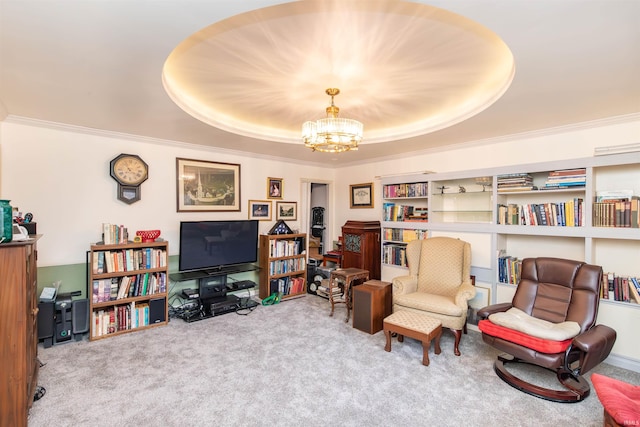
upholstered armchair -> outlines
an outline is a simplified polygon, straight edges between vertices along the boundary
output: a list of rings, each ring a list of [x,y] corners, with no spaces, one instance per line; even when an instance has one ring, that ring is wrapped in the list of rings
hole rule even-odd
[[[472,284],[470,276],[471,254],[470,244],[462,240],[448,237],[434,237],[423,240],[416,240],[407,244],[406,255],[410,275],[393,278],[393,311],[406,310],[425,314],[442,322],[442,327],[450,329],[455,336],[454,352],[455,356],[460,356],[459,345],[463,330],[466,332],[466,320],[468,309],[468,300],[473,299],[475,295],[475,288]]]
[[[478,326],[486,343],[503,352],[494,363],[494,370],[501,379],[517,389],[544,399],[560,402],[576,402],[588,397],[590,390],[589,382],[581,376],[607,358],[616,340],[616,331],[604,325],[596,325],[603,275],[601,267],[578,261],[555,258],[527,258],[522,261],[521,276],[512,302],[492,305],[477,311],[481,319]],[[518,377],[505,368],[507,363],[521,363],[539,366],[555,373],[563,388],[546,388]]]

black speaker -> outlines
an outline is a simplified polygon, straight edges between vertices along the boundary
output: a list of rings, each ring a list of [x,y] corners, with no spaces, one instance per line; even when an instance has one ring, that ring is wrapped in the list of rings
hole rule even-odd
[[[38,340],[42,340],[45,348],[49,348],[53,345],[54,327],[55,321],[54,317],[55,313],[55,304],[52,300],[51,302],[40,302],[38,305],[37,326],[38,332]]]
[[[72,332],[74,335],[81,334],[88,332],[89,328],[89,299],[80,299],[72,301]]]
[[[166,318],[165,315],[165,298],[158,298],[156,299],[151,299],[149,302],[149,324],[152,324],[164,322]]]
[[[307,287],[307,292],[312,294],[316,293],[311,291],[309,285],[311,285],[314,280],[315,272],[316,274],[316,269],[317,267],[315,263],[308,263],[307,266],[307,281],[306,279]]]

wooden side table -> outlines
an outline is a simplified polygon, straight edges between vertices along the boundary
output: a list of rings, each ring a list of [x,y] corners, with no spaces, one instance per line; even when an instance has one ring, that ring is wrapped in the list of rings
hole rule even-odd
[[[392,314],[392,287],[390,282],[385,282],[378,280],[370,280],[358,286],[353,289],[353,327],[373,335],[383,329],[383,322],[384,318]]]
[[[351,303],[351,289],[355,281],[365,281],[369,279],[369,271],[367,270],[355,268],[346,268],[344,269],[336,269],[331,272],[329,283],[330,288],[329,291],[329,297],[331,305],[331,309],[330,316],[333,316],[335,305],[337,303],[345,303],[347,310],[347,316],[344,322],[348,322],[350,317]],[[340,301],[335,299],[333,290],[335,287],[339,287],[340,278],[344,284],[343,297]]]

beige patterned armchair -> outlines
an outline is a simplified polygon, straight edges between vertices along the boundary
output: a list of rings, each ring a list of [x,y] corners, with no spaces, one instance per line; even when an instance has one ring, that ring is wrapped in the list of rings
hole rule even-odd
[[[459,343],[466,324],[466,318],[468,310],[468,300],[475,297],[475,288],[472,284],[470,276],[471,253],[470,244],[462,240],[448,237],[434,237],[424,240],[418,240],[407,243],[406,254],[410,275],[393,278],[393,311],[406,310],[422,313],[441,321],[443,328],[449,328],[455,335],[454,354],[460,356]]]

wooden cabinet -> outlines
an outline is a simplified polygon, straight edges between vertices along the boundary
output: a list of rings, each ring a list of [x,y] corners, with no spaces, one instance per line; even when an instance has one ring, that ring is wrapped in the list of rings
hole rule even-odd
[[[370,279],[380,279],[381,237],[381,227],[379,221],[348,221],[342,226],[343,250],[341,268],[356,268],[368,270]]]
[[[263,300],[275,292],[282,293],[282,299],[306,295],[306,272],[307,258],[305,253],[307,234],[260,235],[259,246],[260,281],[259,288],[259,297]]]
[[[32,403],[36,387],[39,364],[37,357],[37,289],[36,238],[25,242],[15,242],[0,245],[0,335],[2,339],[0,361],[0,426],[26,426],[28,413]]]
[[[92,245],[90,249],[89,262],[90,316],[90,340],[100,339],[134,331],[167,324],[168,320],[168,242],[151,242],[149,243],[131,243],[115,245]]]

